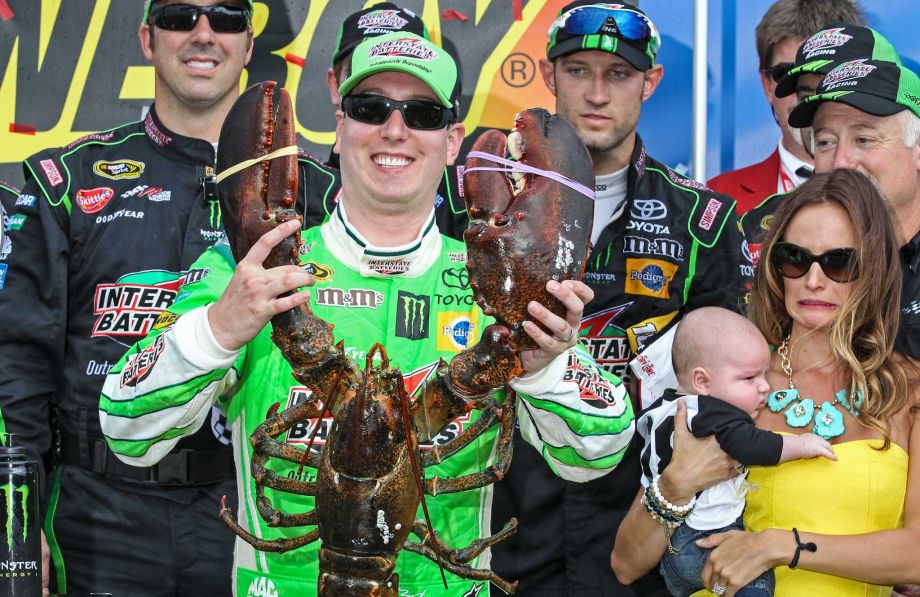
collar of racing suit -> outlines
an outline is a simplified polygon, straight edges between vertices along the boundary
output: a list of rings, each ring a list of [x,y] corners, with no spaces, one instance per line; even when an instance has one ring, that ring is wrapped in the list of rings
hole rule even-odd
[[[148,138],[157,150],[170,158],[193,164],[205,164],[213,167],[216,161],[215,148],[211,143],[205,140],[183,136],[166,128],[157,116],[155,105],[151,106],[144,120],[144,129]]]
[[[371,245],[348,220],[344,200],[340,200],[327,222],[322,225],[321,232],[324,243],[346,265],[364,276],[379,277],[398,275],[405,277],[416,277],[422,275],[438,260],[442,246],[442,239],[435,221],[435,214],[433,206],[429,215],[416,238],[408,244],[395,247],[382,247]],[[465,253],[461,257],[465,262]],[[308,252],[310,247],[305,248]]]

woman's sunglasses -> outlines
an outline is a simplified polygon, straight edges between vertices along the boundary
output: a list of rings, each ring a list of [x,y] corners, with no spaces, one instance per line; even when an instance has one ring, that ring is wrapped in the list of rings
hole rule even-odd
[[[776,242],[773,247],[771,255],[771,261],[781,275],[787,278],[801,278],[807,273],[813,263],[817,262],[825,275],[833,281],[840,283],[848,283],[858,278],[859,271],[855,248],[837,248],[816,256],[807,250],[795,244],[784,242]]]
[[[444,128],[452,121],[453,113],[449,108],[431,101],[417,100],[397,101],[384,96],[367,94],[345,96],[342,101],[342,109],[348,117],[360,122],[373,125],[380,125],[387,121],[394,110],[399,110],[406,125],[411,129],[424,130],[434,130]]]
[[[242,8],[223,6],[201,6],[185,4],[173,4],[154,8],[151,12],[153,19],[152,24],[164,30],[177,31],[190,31],[194,29],[202,14],[206,15],[211,29],[217,33],[239,33],[247,30],[249,23],[248,11]]]

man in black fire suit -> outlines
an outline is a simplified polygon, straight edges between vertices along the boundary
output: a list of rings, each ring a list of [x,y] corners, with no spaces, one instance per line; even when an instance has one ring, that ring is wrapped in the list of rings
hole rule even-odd
[[[155,467],[140,468],[123,465],[108,449],[99,429],[98,399],[107,371],[129,347],[153,328],[170,323],[160,316],[186,284],[207,273],[187,268],[222,233],[221,214],[213,179],[216,145],[223,120],[238,95],[241,73],[252,54],[251,0],[148,0],[139,33],[141,48],[156,72],[155,104],[141,121],[84,137],[66,147],[44,151],[24,161],[26,184],[10,215],[17,222],[8,232],[9,248],[0,264],[0,360],[5,371],[0,381],[0,403],[8,430],[54,470],[45,492],[45,531],[53,556],[52,590],[61,593],[109,592],[115,595],[230,595],[233,535],[216,515],[221,495],[237,496],[229,429],[222,413],[215,408],[201,431],[183,441]],[[338,187],[337,174],[303,158],[300,162],[301,210],[305,191],[319,196]]]
[[[680,175],[650,157],[636,131],[642,103],[653,94],[664,72],[654,61],[661,39],[653,23],[637,7],[582,0],[565,5],[550,30],[546,59],[541,61],[542,78],[556,98],[556,110],[573,124],[593,157],[597,190],[592,255],[583,279],[595,292],[595,300],[587,305],[579,336],[599,365],[627,378],[627,362],[661,336],[690,309],[713,305],[739,310],[741,293],[740,256],[742,239],[732,200]],[[536,465],[541,456],[522,441],[517,442],[509,476],[495,487],[493,522],[516,516],[520,522],[518,534],[493,547],[492,567],[501,575],[520,580],[520,594],[539,597],[667,594],[656,572],[628,588],[617,581],[608,565],[616,531],[639,486],[638,454],[628,454],[612,474],[584,484],[566,483]],[[629,392],[636,399],[640,391]]]

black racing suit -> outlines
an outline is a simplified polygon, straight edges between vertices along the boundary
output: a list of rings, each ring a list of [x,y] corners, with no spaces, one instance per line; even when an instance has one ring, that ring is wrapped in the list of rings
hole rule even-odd
[[[915,359],[920,359],[920,230],[907,243],[900,247],[899,255],[902,272],[901,310],[899,328],[894,347],[896,351]],[[753,266],[759,261],[762,242],[773,218],[780,205],[785,194],[776,194],[769,197],[742,217],[742,224],[746,238],[750,241],[746,248],[745,257],[749,257]]]
[[[722,306],[736,311],[740,310],[741,285],[739,256],[742,237],[732,199],[678,174],[648,156],[639,136],[629,167],[625,207],[606,227],[594,247],[583,280],[595,291],[595,299],[587,305],[579,336],[598,364],[623,377],[628,360],[688,311],[703,306]],[[520,594],[526,597],[662,595],[668,594],[656,570],[627,588],[618,583],[608,564],[617,528],[640,487],[639,447],[634,444],[615,471],[597,480],[581,484],[564,482],[538,465],[541,457],[533,448],[518,439],[508,477],[495,486],[493,533],[498,523],[516,515],[520,523],[517,534],[493,547],[492,567],[499,575],[520,581]]]
[[[12,212],[19,200],[20,192],[18,188],[0,179],[0,290],[2,290],[5,281],[5,277],[8,267],[5,261],[11,251],[11,242],[7,236],[8,229],[18,227],[19,223],[19,218],[10,220],[7,214]]]
[[[4,263],[8,268],[0,295],[0,357],[5,372],[0,381],[0,403],[10,432],[55,470],[45,496],[46,532],[53,556],[52,588],[62,593],[102,591],[120,595],[229,595],[234,536],[215,515],[222,494],[236,501],[235,472],[228,425],[217,408],[199,432],[181,442],[161,463],[148,469],[123,465],[108,449],[99,427],[98,401],[105,374],[127,349],[156,326],[170,323],[157,317],[172,303],[183,285],[206,273],[188,270],[191,263],[222,234],[220,207],[212,178],[216,151],[211,143],[178,135],[162,126],[153,106],[144,120],[84,137],[65,147],[41,152],[25,160],[26,185],[12,215],[19,218],[18,228],[10,231],[11,250]],[[300,210],[305,194],[320,197],[338,187],[337,173],[301,158]]]

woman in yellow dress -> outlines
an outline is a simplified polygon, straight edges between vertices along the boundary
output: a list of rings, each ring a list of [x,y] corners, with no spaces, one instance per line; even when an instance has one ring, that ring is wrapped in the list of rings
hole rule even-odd
[[[890,596],[892,584],[920,581],[920,464],[920,412],[916,392],[908,389],[906,360],[892,352],[899,321],[900,263],[893,227],[883,199],[868,178],[850,169],[818,175],[783,199],[760,250],[749,315],[776,349],[767,378],[773,390],[756,423],[762,428],[782,433],[816,432],[833,444],[838,460],[818,459],[791,461],[775,467],[751,468],[744,520],[747,530],[712,535],[699,544],[713,549],[703,573],[703,583],[716,594],[728,596],[770,567],[776,569],[776,596]],[[712,439],[697,440],[679,425],[673,459],[657,483],[665,501],[676,506],[688,503],[697,492],[738,472]],[[665,537],[638,497],[619,529],[611,561],[620,581],[632,582],[657,564],[667,545]],[[915,454],[914,467],[909,468],[910,454]]]

